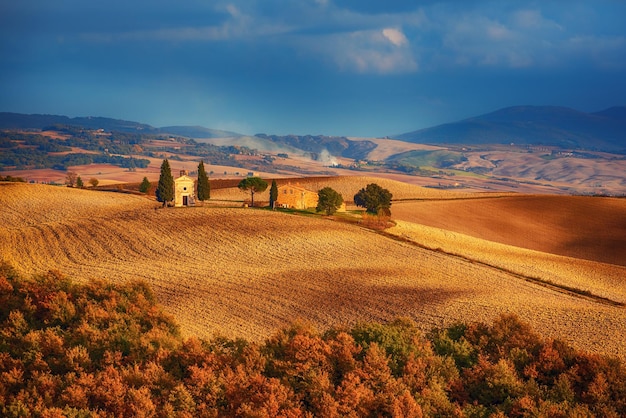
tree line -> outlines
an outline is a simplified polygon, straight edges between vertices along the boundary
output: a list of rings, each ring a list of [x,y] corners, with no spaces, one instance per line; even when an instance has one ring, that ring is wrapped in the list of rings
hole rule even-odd
[[[65,151],[64,148],[55,147],[49,144],[44,147],[4,149],[0,155],[0,169],[7,167],[14,167],[18,169],[32,168],[36,169],[51,168],[58,170],[64,170],[72,166],[94,164],[109,164],[131,169],[136,168],[144,168],[148,166],[150,161],[147,159],[105,154],[71,153],[60,155],[50,155],[51,152],[56,152]]]
[[[380,214],[390,214],[389,210],[391,206],[392,193],[376,184],[372,183],[358,192],[354,197],[354,201],[356,206],[365,208],[367,213]],[[316,208],[316,212],[323,212],[327,215],[332,215],[341,207],[344,201],[342,195],[338,192],[330,187],[324,187],[318,191],[318,202]],[[238,188],[243,191],[249,191],[251,194],[251,205],[254,206],[254,195],[267,189],[268,183],[259,177],[247,177],[239,183]],[[270,207],[274,208],[278,198],[278,190],[276,180],[273,180],[270,192]]]
[[[158,147],[154,141],[163,139],[163,135],[129,132],[101,132],[76,126],[52,125],[43,129],[59,132],[68,136],[63,138],[54,138],[36,133],[26,133],[11,131],[0,131],[0,170],[4,167],[29,168],[51,168],[63,170],[70,166],[97,163],[104,163],[116,165],[126,168],[145,168],[150,162],[144,158],[133,158],[133,156],[157,157],[167,153],[190,155],[200,157],[215,164],[230,165],[240,164],[232,157],[237,154],[254,155],[257,151],[246,147],[232,146],[219,146],[198,142],[189,138],[171,138],[171,145],[164,141]],[[72,147],[88,151],[95,151],[102,154],[79,152],[72,152]],[[50,155],[51,153],[67,152],[66,155]]]
[[[365,208],[367,213],[389,215],[390,211],[392,196],[391,192],[372,182],[362,189],[354,196],[354,201],[357,206]],[[164,207],[175,198],[174,193],[174,180],[169,162],[166,158],[162,163],[160,170],[160,175],[156,191],[157,200],[162,203]],[[315,211],[332,215],[343,205],[343,196],[330,187],[324,187],[318,191],[318,203]],[[256,206],[254,200],[255,194],[264,192],[268,188],[268,183],[260,177],[250,176],[241,180],[238,185],[238,189],[250,193],[252,207]],[[200,161],[198,168],[197,199],[203,201],[210,199],[210,185],[203,161]],[[278,189],[276,180],[272,180],[269,205],[273,210],[278,199]],[[145,193],[151,185],[145,176],[139,190]]]
[[[619,359],[578,351],[557,340],[543,338],[513,315],[503,315],[491,323],[458,323],[424,333],[408,318],[385,323],[361,322],[349,327],[337,326],[321,331],[301,322],[280,330],[260,344],[242,339],[215,338],[210,340],[182,337],[178,325],[158,304],[150,288],[143,282],[116,284],[100,281],[73,282],[56,271],[24,278],[6,263],[0,263],[0,415],[6,417],[37,416],[111,417],[118,416],[167,417],[313,417],[489,417],[561,417],[626,416],[626,369]]]

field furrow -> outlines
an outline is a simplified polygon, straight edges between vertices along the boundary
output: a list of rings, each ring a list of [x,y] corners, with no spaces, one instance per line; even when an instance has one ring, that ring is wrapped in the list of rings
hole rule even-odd
[[[424,330],[460,320],[490,320],[504,312],[514,312],[546,335],[567,340],[577,347],[626,357],[621,335],[626,335],[626,309],[604,305],[534,284],[504,270],[516,269],[578,286],[588,285],[591,290],[618,299],[626,299],[621,281],[625,268],[564,257],[554,259],[539,251],[521,254],[508,247],[502,248],[446,231],[428,235],[413,224],[401,223],[391,232],[436,248],[462,251],[466,258],[422,247],[355,226],[323,219],[254,209],[207,207],[154,210],[154,202],[132,196],[21,184],[0,195],[0,215],[6,210],[15,222],[0,227],[1,256],[25,274],[57,269],[75,280],[106,279],[114,282],[141,279],[150,284],[167,311],[175,316],[186,333],[206,337],[220,335],[261,340],[298,318],[322,327],[366,321],[386,321],[400,316],[415,319]],[[32,205],[41,212],[23,220],[11,213],[19,207],[24,192]],[[588,284],[580,271],[593,275]],[[67,209],[60,201],[73,202]]]

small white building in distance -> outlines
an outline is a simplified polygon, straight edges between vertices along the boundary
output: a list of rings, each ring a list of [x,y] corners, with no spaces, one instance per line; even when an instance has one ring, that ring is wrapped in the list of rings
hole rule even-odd
[[[177,207],[187,206],[191,206],[195,205],[195,183],[194,179],[188,176],[188,172],[185,170],[180,170],[180,176],[174,180],[175,186],[175,194],[174,205]]]

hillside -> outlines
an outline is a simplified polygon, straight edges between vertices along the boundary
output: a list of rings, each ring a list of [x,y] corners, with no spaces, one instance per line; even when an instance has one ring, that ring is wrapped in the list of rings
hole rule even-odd
[[[254,137],[272,142],[281,147],[298,149],[307,153],[315,160],[320,161],[328,165],[337,165],[336,157],[343,157],[358,160],[367,158],[370,152],[376,148],[376,144],[368,140],[355,141],[344,137],[339,137],[319,135],[306,135],[302,136],[298,135],[291,135],[283,136],[258,134]]]
[[[405,318],[386,323],[362,322],[351,327],[341,326],[319,331],[307,323],[297,322],[276,332],[262,343],[218,337],[214,339],[182,338],[175,319],[163,312],[146,282],[134,281],[120,285],[96,280],[83,285],[71,282],[58,271],[24,278],[4,263],[0,263],[0,355],[0,415],[7,417],[24,416],[59,417],[63,416],[220,417],[334,417],[399,416],[403,417],[474,416],[477,409],[484,415],[518,416],[519,411],[532,416],[579,416],[585,412],[597,416],[623,416],[626,412],[626,371],[621,361],[576,349],[561,341],[543,338],[514,315],[501,315],[491,324],[468,322],[422,332],[415,323]]]
[[[406,221],[457,232],[487,240],[548,253],[626,266],[626,199],[585,197],[579,196],[523,195],[478,199],[396,202],[393,206],[394,218]]]
[[[0,228],[0,252],[5,260],[24,273],[59,269],[75,280],[102,278],[120,283],[141,278],[151,285],[167,312],[179,319],[184,335],[242,337],[260,341],[298,317],[321,327],[365,321],[386,321],[400,316],[414,319],[426,329],[468,319],[490,322],[502,312],[516,313],[545,336],[562,338],[577,347],[626,358],[622,337],[626,332],[626,311],[621,307],[526,280],[523,275],[465,257],[422,248],[406,237],[399,241],[357,226],[316,218],[254,209],[205,207],[157,210],[158,204],[144,197],[49,186],[3,183],[0,195],[0,214],[6,221]],[[539,253],[531,258],[508,246],[499,262],[518,256],[530,265],[544,264],[564,271],[557,284],[579,288],[582,284],[591,296],[600,295],[616,302],[626,302],[626,293],[616,284],[625,277],[626,268]],[[493,244],[481,240],[483,253],[489,254]]]
[[[0,129],[36,129],[40,130],[50,126],[57,125],[79,127],[89,129],[103,129],[108,131],[152,133],[156,130],[149,125],[141,123],[102,117],[80,117],[70,118],[66,116],[55,115],[29,114],[24,114],[5,112],[0,112]]]
[[[394,136],[394,138],[411,142],[431,144],[506,144],[555,146],[565,148],[626,152],[626,107],[616,107],[595,113],[586,113],[567,108],[548,106],[516,106],[498,110],[494,112],[456,122],[444,124],[416,131]]]
[[[457,139],[471,133],[473,128],[460,124],[451,124],[458,132],[438,146],[381,138],[354,138],[320,135],[269,135],[241,136],[235,133],[196,126],[173,126],[158,128],[134,122],[97,117],[69,118],[64,116],[0,113],[0,170],[5,175],[23,178],[27,181],[63,184],[69,170],[85,178],[95,178],[102,184],[141,182],[144,176],[155,182],[163,157],[191,172],[202,159],[214,179],[240,178],[251,173],[271,178],[350,175],[393,178],[433,188],[480,192],[485,191],[622,196],[626,193],[626,160],[620,147],[611,152],[576,148],[581,144],[571,142],[529,141],[512,144],[500,129],[517,129],[519,135],[532,134],[534,128],[555,133],[554,126],[576,129],[577,135],[586,132],[594,138],[594,149],[602,149],[600,140],[606,133],[622,138],[624,108],[612,108],[590,115],[562,108],[517,107],[470,119],[468,123],[482,126],[474,144],[456,144]],[[488,126],[497,134],[491,137],[482,133]]]
[[[106,131],[134,133],[155,134],[167,134],[183,136],[193,138],[234,137],[241,135],[236,133],[227,131],[206,128],[199,126],[169,126],[158,128],[142,123],[103,117],[94,117],[92,116],[71,118],[66,116],[41,114],[25,114],[6,112],[0,112],[0,129],[23,130],[39,130],[53,126],[68,126],[94,130],[101,129]]]

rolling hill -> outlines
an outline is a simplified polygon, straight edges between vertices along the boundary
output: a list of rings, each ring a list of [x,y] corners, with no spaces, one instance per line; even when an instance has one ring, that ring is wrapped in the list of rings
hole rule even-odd
[[[625,267],[525,250],[434,228],[426,234],[415,221],[399,223],[400,230],[390,231],[396,238],[353,225],[310,216],[296,216],[278,211],[208,206],[176,209],[156,209],[157,203],[145,197],[34,184],[1,183],[0,204],[0,252],[4,260],[26,274],[58,269],[74,280],[100,278],[122,283],[141,278],[150,284],[167,311],[176,316],[186,335],[240,337],[262,340],[299,317],[323,328],[339,324],[351,325],[359,321],[387,321],[399,316],[412,318],[425,329],[467,319],[489,322],[503,312],[516,313],[545,336],[562,339],[579,348],[626,358],[622,336],[626,334],[626,311],[613,303],[626,303],[623,280],[626,275]],[[498,265],[481,256],[497,255]],[[568,291],[567,287],[586,290],[582,294]]]
[[[160,128],[156,128],[147,124],[137,122],[101,117],[78,117],[70,118],[66,116],[37,114],[25,114],[6,112],[0,112],[0,129],[35,129],[40,130],[55,125],[78,127],[88,129],[101,129],[111,132],[134,132],[150,134],[168,134],[194,138],[232,137],[242,136],[233,132],[206,128],[199,126],[168,126]]]
[[[394,136],[394,138],[411,142],[431,144],[508,144],[556,146],[566,148],[614,151],[626,152],[626,107],[615,107],[594,113],[584,113],[569,108],[548,106],[516,106],[498,110],[494,112],[452,123],[444,124]]]
[[[0,165],[5,174],[31,181],[62,182],[66,174],[50,168],[71,169],[83,176],[97,176],[100,181],[113,182],[141,181],[144,175],[152,180],[158,171],[159,158],[170,156],[188,169],[203,159],[217,176],[237,176],[251,172],[274,177],[366,174],[378,176],[403,176],[410,182],[431,187],[464,189],[478,191],[515,191],[527,193],[586,194],[622,196],[626,193],[625,123],[626,109],[618,106],[591,115],[564,108],[518,106],[459,122],[402,135],[403,140],[340,137],[321,135],[270,135],[240,136],[235,133],[194,126],[174,126],[159,128],[133,122],[103,118],[68,118],[64,116],[0,113],[1,144],[4,151]],[[94,160],[93,151],[100,152],[99,162],[110,166],[87,165],[89,160]],[[150,160],[150,167],[135,167],[136,171],[120,172],[128,167],[144,165]],[[438,146],[406,141],[447,142]],[[35,132],[53,124],[57,126],[53,131]],[[102,128],[106,132],[90,132]],[[30,129],[34,132],[14,132]],[[106,153],[116,154],[113,158]]]
[[[617,106],[593,113],[587,113],[564,107],[548,106],[513,106],[478,116],[402,134],[390,136],[396,139],[413,143],[430,144],[461,144],[465,145],[506,144],[554,146],[564,148],[626,152],[626,106]],[[55,115],[29,115],[16,113],[0,112],[0,129],[39,129],[56,124],[76,126],[92,129],[104,129],[108,131],[155,133],[177,135],[192,138],[208,138],[241,137],[238,133],[197,126],[171,126],[156,128],[143,123],[100,117],[79,117],[73,118]],[[376,148],[376,144],[370,141],[355,142],[344,137],[301,135],[290,135],[284,136],[257,134],[256,137],[284,146],[288,146],[307,152],[320,153],[324,148],[334,155],[343,155],[352,158],[363,159]]]
[[[602,199],[586,196],[520,195],[491,197],[487,196],[479,199],[448,199],[395,202],[393,206],[394,218],[461,233],[482,239],[553,254],[626,266],[626,198],[610,198]]]
[[[156,129],[149,125],[141,123],[102,117],[82,117],[70,118],[66,116],[41,114],[25,114],[5,112],[0,112],[0,129],[42,129],[54,125],[74,126],[89,129],[103,129],[108,131],[127,132],[135,132],[150,133]]]

